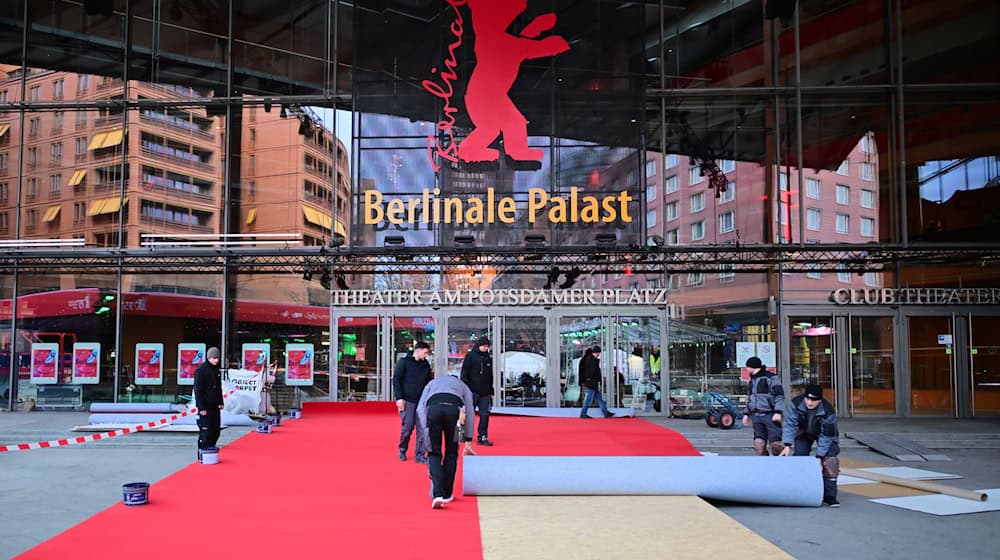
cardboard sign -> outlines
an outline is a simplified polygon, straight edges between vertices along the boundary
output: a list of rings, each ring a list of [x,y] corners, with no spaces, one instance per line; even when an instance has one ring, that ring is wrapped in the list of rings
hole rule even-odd
[[[312,344],[292,343],[294,344],[286,344],[286,372],[285,383],[289,386],[304,386],[313,385],[314,381],[314,347]]]
[[[178,357],[177,380],[178,385],[193,385],[195,372],[206,360],[206,344],[200,343],[182,343],[178,345]]]
[[[99,383],[100,362],[100,343],[75,343],[73,347],[72,362],[72,383],[77,384],[95,384]]]
[[[59,347],[58,343],[33,343],[31,346],[31,382],[34,384],[53,384],[58,383]]]
[[[161,343],[136,343],[135,370],[135,385],[159,385],[163,384],[163,349],[164,345]]]

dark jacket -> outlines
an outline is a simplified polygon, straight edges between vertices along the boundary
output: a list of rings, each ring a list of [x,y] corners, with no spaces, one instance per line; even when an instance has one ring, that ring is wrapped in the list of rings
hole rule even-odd
[[[806,405],[804,395],[799,395],[793,399],[783,419],[783,434],[782,439],[785,445],[792,445],[795,439],[806,439],[810,441],[817,441],[816,456],[821,458],[826,456],[832,444],[837,443],[839,446],[839,436],[834,408],[830,402],[824,399],[816,408],[810,418],[810,412]]]
[[[400,359],[395,368],[392,380],[395,399],[403,399],[410,402],[418,403],[425,386],[429,383],[433,376],[430,364],[427,360],[417,360],[410,354]]]
[[[599,359],[592,354],[588,352],[581,359],[579,365],[579,377],[581,386],[591,389],[598,389],[600,385],[602,378]]]
[[[783,413],[785,405],[785,397],[780,377],[762,367],[757,373],[751,376],[748,387],[747,413]]]
[[[220,370],[218,366],[213,365],[206,360],[196,369],[194,377],[194,391],[195,404],[199,410],[218,410],[219,406],[223,404],[223,396]]]
[[[472,393],[482,396],[487,395],[494,395],[493,381],[492,358],[489,352],[482,353],[477,346],[465,355],[461,370],[461,380],[468,386]]]

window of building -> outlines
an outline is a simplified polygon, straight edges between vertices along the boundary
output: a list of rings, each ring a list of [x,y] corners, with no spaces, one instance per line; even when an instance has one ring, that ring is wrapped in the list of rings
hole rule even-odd
[[[7,90],[3,90],[1,91],[0,92],[0,104],[5,104],[9,102],[9,91]]]
[[[784,191],[788,191],[788,176],[784,173],[779,172],[778,177],[779,186],[779,190]]]
[[[850,187],[843,185],[836,185],[836,200],[837,204],[844,205],[850,205]]]
[[[58,111],[53,113],[53,131],[61,131],[63,127],[64,119],[64,112]]]
[[[806,273],[806,277],[810,279],[822,279],[822,273],[818,271],[814,270],[810,270],[810,271]],[[810,264],[808,268],[813,268],[819,265]]]
[[[879,285],[877,273],[873,272],[868,272],[864,274],[864,282],[866,286],[877,286]]]
[[[33,198],[37,197],[37,180],[34,178],[29,178],[26,182],[25,195],[29,198]]]
[[[851,274],[848,272],[844,272],[842,271],[837,273],[837,277],[839,282],[844,283],[851,283]]]
[[[28,132],[29,136],[37,136],[40,131],[40,117],[33,117],[29,119],[28,125],[29,123]]]
[[[649,228],[653,227],[657,225],[657,212],[654,210],[648,210],[646,217],[647,227]]]
[[[817,200],[821,198],[821,185],[819,179],[813,178],[806,178],[806,196],[811,199],[817,199]]]
[[[0,184],[0,201],[6,201],[9,197],[9,184],[5,182]]]
[[[9,229],[8,220],[8,213],[3,211],[0,215],[0,231],[6,231]]]
[[[735,200],[736,192],[736,186],[735,182],[729,182],[726,190],[719,194],[719,204],[731,202]]]
[[[50,155],[52,163],[58,163],[62,160],[63,152],[63,146],[61,142],[51,144]]]
[[[38,166],[38,153],[37,148],[33,147],[29,147],[27,151],[27,164],[29,169],[33,169]]]
[[[630,170],[627,175],[627,187],[635,187],[637,184],[637,174],[635,170]]]
[[[719,160],[719,166],[720,170],[725,173],[731,172],[735,170],[735,160]]]
[[[860,203],[861,207],[866,208],[874,208],[875,204],[875,195],[874,191],[868,190],[866,189],[861,191]]]
[[[77,129],[85,128],[88,123],[87,111],[80,110],[75,113],[76,116],[75,125]]]
[[[656,163],[655,159],[651,159],[646,161],[645,168],[645,174],[646,178],[654,177],[656,173]]]
[[[693,185],[699,183],[703,180],[703,176],[700,167],[696,166],[689,168],[689,185]]]
[[[664,158],[664,169],[669,169],[677,166],[679,162],[679,157],[675,154],[666,154]]]
[[[862,137],[860,144],[860,150],[864,153],[868,154],[872,154],[876,153],[876,148],[874,140],[874,137],[872,133],[869,133]]]
[[[40,92],[40,86],[36,86],[29,87],[29,101],[36,102],[41,100]]]
[[[718,218],[719,224],[719,232],[722,233],[732,232],[735,228],[735,212],[731,210],[723,213],[719,214]]]
[[[693,273],[688,273],[687,277],[686,284],[690,286],[701,286],[704,282],[704,277],[703,273],[697,272],[691,272]]]
[[[849,223],[850,219],[848,214],[841,213],[837,213],[836,218],[836,232],[839,234],[849,234]]]
[[[53,99],[63,99],[65,92],[65,79],[58,79],[53,82]]]
[[[89,75],[78,75],[77,80],[77,93],[84,93],[89,89],[90,77]]]
[[[678,179],[676,175],[666,178],[665,183],[665,194],[677,192],[678,188]]]
[[[74,223],[80,223],[86,221],[86,202],[75,202],[74,205]]]
[[[860,175],[862,179],[869,181],[873,181],[876,179],[875,174],[875,167],[873,163],[864,162],[860,164]]]
[[[62,178],[62,174],[54,174],[50,176],[50,188],[49,193],[50,197],[57,197],[61,194]]]
[[[7,170],[9,165],[9,153],[0,153],[0,170]]]
[[[38,210],[33,208],[26,211],[26,226],[29,228],[36,228],[38,224]]]
[[[873,218],[863,217],[861,219],[860,232],[862,236],[869,237],[873,237],[875,234],[875,221]]]
[[[821,210],[813,208],[809,208],[807,211],[807,228],[810,230],[816,231],[820,230],[821,226]]]
[[[705,235],[704,222],[699,220],[698,222],[692,223],[690,228],[691,234],[691,240],[696,241],[704,239]]]
[[[86,156],[87,150],[87,139],[84,137],[79,137],[75,139],[75,155],[77,159],[79,159]]]
[[[677,245],[679,242],[679,229],[673,229],[666,232],[665,243],[669,245]]]
[[[665,208],[666,220],[668,221],[676,219],[679,217],[678,208],[678,201],[674,201],[666,204]]]
[[[842,161],[837,170],[837,174],[844,176],[849,176],[849,160],[846,159]]]
[[[783,201],[779,206],[779,220],[781,224],[789,224],[789,207],[788,203]]]
[[[720,270],[718,274],[718,279],[720,283],[725,283],[732,282],[735,278],[735,264],[720,264]]]
[[[660,286],[660,282],[659,278],[650,278],[647,280],[647,284],[648,288],[653,289],[658,289]]]
[[[647,185],[646,190],[646,201],[649,202],[655,201],[656,197],[656,187],[655,183]]]
[[[705,199],[704,192],[702,192],[689,196],[690,204],[690,209],[691,213],[699,212],[703,210],[705,206]]]

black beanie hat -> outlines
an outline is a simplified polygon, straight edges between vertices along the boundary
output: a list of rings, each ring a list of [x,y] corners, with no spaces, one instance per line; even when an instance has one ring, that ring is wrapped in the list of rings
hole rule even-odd
[[[823,393],[823,389],[821,385],[815,384],[806,384],[804,391],[804,395],[809,398],[817,400],[822,399]]]
[[[481,337],[477,340],[476,345],[477,347],[486,346],[491,346],[491,342],[489,338],[485,337]]]
[[[762,368],[763,364],[759,357],[755,356],[751,356],[746,362],[746,367],[754,369]]]

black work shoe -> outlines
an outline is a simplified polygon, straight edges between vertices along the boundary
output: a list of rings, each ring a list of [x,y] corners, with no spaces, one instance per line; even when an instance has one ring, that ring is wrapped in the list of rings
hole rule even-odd
[[[486,438],[482,438],[478,440],[479,445],[488,446],[493,446],[494,444]]]
[[[401,450],[398,453],[398,457],[400,461],[406,461],[407,457],[405,451]]]
[[[588,419],[592,418],[592,417],[586,414],[581,414],[580,418],[584,419]]]
[[[825,497],[823,500],[823,504],[829,507],[834,508],[840,508],[840,502],[834,497]]]
[[[606,419],[607,418],[611,418],[616,416],[617,415],[613,412],[609,411],[608,413],[604,415]]]

